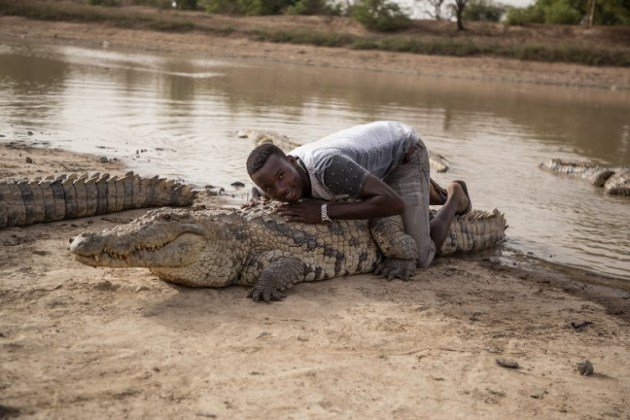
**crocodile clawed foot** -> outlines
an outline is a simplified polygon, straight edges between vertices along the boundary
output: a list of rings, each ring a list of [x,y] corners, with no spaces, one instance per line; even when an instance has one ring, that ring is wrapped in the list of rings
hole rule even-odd
[[[256,302],[263,301],[267,303],[271,303],[273,301],[281,301],[287,296],[272,288],[262,288],[254,287],[249,291],[247,296],[252,299]]]
[[[390,281],[396,278],[407,281],[415,274],[416,268],[416,264],[415,260],[391,259],[386,259],[379,264],[374,271],[374,274],[386,279]]]

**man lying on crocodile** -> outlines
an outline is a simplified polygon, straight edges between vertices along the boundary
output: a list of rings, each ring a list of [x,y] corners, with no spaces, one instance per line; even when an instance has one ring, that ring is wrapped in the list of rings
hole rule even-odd
[[[299,147],[286,155],[277,147],[271,144],[262,144],[252,151],[247,161],[248,173],[261,192],[270,198],[288,203],[279,207],[278,213],[289,221],[308,223],[324,223],[337,219],[341,220],[372,219],[402,214],[405,232],[415,239],[418,248],[417,267],[428,267],[447,237],[451,223],[456,215],[467,213],[472,208],[466,185],[463,181],[452,181],[446,191],[430,179],[428,154],[425,145],[412,128],[402,123],[390,121],[379,121],[357,126],[330,135],[316,142]],[[429,217],[429,204],[443,205],[432,221]],[[360,200],[352,203],[334,202],[342,196],[349,196]]]

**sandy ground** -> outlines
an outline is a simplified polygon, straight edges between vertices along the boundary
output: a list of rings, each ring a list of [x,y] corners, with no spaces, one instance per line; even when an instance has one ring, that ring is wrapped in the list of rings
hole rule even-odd
[[[609,282],[596,276],[526,263],[515,268],[502,265],[499,253],[442,259],[407,282],[390,282],[364,275],[296,286],[284,302],[267,305],[248,301],[244,288],[188,289],[164,283],[143,269],[93,269],[74,262],[68,250],[69,239],[86,230],[98,230],[126,222],[143,212],[132,212],[0,230],[0,417],[16,415],[37,418],[262,418],[423,418],[541,417],[548,418],[630,418],[630,292],[593,284]],[[461,59],[271,44],[196,34],[171,34],[116,29],[101,25],[37,22],[15,17],[0,17],[0,39],[26,39],[72,45],[99,45],[106,40],[112,48],[198,53],[208,56],[246,58],[470,78],[625,88],[630,87],[628,70],[490,59]],[[96,157],[8,143],[8,139],[0,139],[0,179],[78,171],[125,172],[117,163],[103,163]],[[591,360],[596,370],[594,376],[580,376],[575,366],[583,359]],[[519,362],[520,370],[507,369],[496,364],[498,358]],[[592,322],[578,331],[569,323]]]
[[[142,210],[76,220],[0,230],[0,417],[13,415],[37,418],[253,418],[424,418],[506,418],[510,417],[581,418],[630,417],[630,331],[627,320],[630,292],[573,282],[576,275],[541,268],[513,269],[498,264],[497,254],[442,259],[407,282],[388,282],[367,274],[296,286],[285,301],[268,305],[249,301],[243,288],[189,289],[164,283],[143,269],[94,269],[75,262],[68,251],[69,239],[84,231],[104,229],[141,215]],[[115,163],[102,164],[96,157],[5,143],[0,149],[0,179],[87,170],[125,171]],[[581,377],[575,366],[585,358],[593,362],[596,374]],[[519,362],[519,370],[498,366],[496,358]],[[593,323],[577,331],[569,323],[585,321]]]

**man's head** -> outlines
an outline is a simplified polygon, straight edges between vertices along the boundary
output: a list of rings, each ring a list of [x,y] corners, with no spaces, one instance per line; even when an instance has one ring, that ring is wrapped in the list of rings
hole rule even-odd
[[[267,143],[256,147],[250,154],[247,160],[247,170],[252,181],[270,197],[277,200],[291,202],[296,202],[303,198],[306,193],[310,183],[306,174],[298,168],[298,164],[296,160],[293,156],[287,156],[283,151],[273,144]]]

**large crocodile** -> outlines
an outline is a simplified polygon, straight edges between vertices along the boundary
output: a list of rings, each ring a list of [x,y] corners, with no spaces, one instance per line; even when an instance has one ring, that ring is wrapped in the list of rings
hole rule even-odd
[[[97,233],[84,233],[75,238],[70,248],[79,262],[96,267],[146,267],[161,279],[186,286],[203,287],[220,287],[230,285],[251,286],[250,295],[254,300],[277,300],[282,298],[280,291],[300,282],[327,279],[333,277],[374,271],[389,278],[396,277],[407,279],[415,272],[416,248],[414,240],[403,232],[401,217],[392,217],[375,220],[335,221],[330,224],[311,225],[286,221],[274,212],[274,204],[268,203],[245,209],[220,209],[208,210],[166,209],[154,210],[130,223]],[[457,216],[451,226],[450,233],[441,250],[442,255],[479,250],[496,244],[503,239],[506,222],[502,214],[495,209],[491,214],[476,210],[464,216]]]
[[[585,179],[593,185],[597,187],[603,187],[606,193],[614,195],[630,195],[630,167],[619,168],[602,166],[596,163],[580,161],[569,161],[555,158],[538,164],[540,168],[557,174],[561,174],[570,177],[576,177]]]
[[[139,208],[170,206],[190,206],[197,195],[190,185],[181,184],[175,181],[157,177],[144,178],[129,172],[121,177],[96,173],[90,176],[88,173],[53,176],[31,180],[7,181],[0,182],[0,228],[83,217]]]
[[[267,143],[271,143],[277,146],[285,152],[288,152],[293,149],[300,146],[300,144],[294,140],[286,136],[270,130],[242,129],[236,132],[237,137],[250,139],[254,141],[256,145]],[[449,170],[450,165],[446,158],[439,154],[429,151],[429,160],[431,169],[438,172],[445,172]]]

